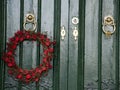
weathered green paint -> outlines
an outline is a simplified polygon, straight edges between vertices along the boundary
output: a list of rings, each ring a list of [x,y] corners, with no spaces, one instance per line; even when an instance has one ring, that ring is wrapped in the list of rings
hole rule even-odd
[[[4,86],[6,85],[4,85],[5,77],[5,65],[3,61],[1,61],[4,50],[5,52],[6,46],[5,48],[6,42],[6,13],[7,15],[6,10],[7,10],[6,5],[6,1],[5,0],[1,0],[0,7],[0,14],[1,12],[0,17],[0,28],[1,26],[0,32],[1,30],[0,36],[1,40],[0,38],[0,73],[1,71],[0,78],[0,89],[3,90],[4,90]]]
[[[78,71],[77,73],[78,69],[78,39],[75,41],[73,34],[73,32],[76,26],[77,27],[79,31],[78,25],[74,25],[72,22],[72,18],[75,17],[77,17],[78,19],[79,15],[79,0],[69,0],[69,14],[68,18],[69,16],[68,22],[69,20],[68,25],[69,23],[69,27],[68,30],[69,28],[68,35],[69,33],[68,38],[68,51],[69,49],[68,55],[69,53],[68,60],[69,58],[68,63],[68,90],[77,90],[77,79]]]
[[[119,82],[120,78],[119,80],[120,76],[119,77],[120,73],[119,75],[120,70],[119,72],[120,68],[119,70],[120,66],[119,67],[120,63],[119,61],[120,59],[119,57],[120,53],[119,49],[120,51],[119,47],[120,43],[119,45],[120,35],[119,37],[120,33],[120,30],[119,32],[120,28],[120,1],[116,1],[117,4],[116,9],[117,9],[115,17],[117,18],[115,18],[116,20],[116,52],[115,65],[116,65],[115,70],[115,89],[118,90],[120,89]]]
[[[60,28],[62,28],[63,25],[65,27],[66,35],[64,40],[61,40],[61,37],[59,37],[60,39],[60,74],[59,79],[60,77],[59,84],[59,90],[65,90],[63,89],[67,90],[68,88],[68,61],[69,63],[68,59],[69,55],[68,54],[69,49],[68,48],[68,32],[69,24],[68,26],[69,22],[69,16],[68,18],[69,14],[69,4],[68,0],[61,0],[61,7],[60,5],[61,9],[61,15],[60,26],[61,26],[59,29],[59,35],[60,33]]]
[[[97,87],[98,87],[97,82],[96,82],[98,79],[98,19],[99,19],[98,17],[99,13],[98,15],[99,11],[98,13],[99,4],[99,0],[95,0],[91,1],[92,0],[86,0],[86,3],[85,8],[89,8],[85,10],[85,57],[84,61],[85,59],[84,72],[84,87],[87,88],[88,88],[88,84],[92,82],[93,82],[94,86]]]
[[[59,83],[60,79],[60,26],[61,12],[61,6],[60,8],[61,4],[61,0],[54,0],[54,39],[56,40],[56,44],[54,48],[55,49],[54,54],[55,56],[53,60],[53,90],[60,90],[59,87],[60,89],[59,85],[60,81]]]
[[[104,33],[102,35],[102,81],[105,80],[110,79],[114,81],[115,81],[115,52],[114,54],[115,50],[115,42],[114,44],[115,38],[115,34],[110,37],[112,38],[107,39]],[[102,17],[107,16],[109,12],[109,15],[112,15],[115,19],[114,15],[115,17],[114,8],[115,10],[114,5],[116,4],[112,3],[115,1],[113,0],[110,1],[104,0],[102,2],[103,6],[102,4]],[[108,74],[105,73],[108,72]],[[109,3],[107,4],[104,3]],[[103,85],[102,88],[103,90]],[[110,9],[107,9],[108,8]],[[116,21],[115,22],[116,24]]]
[[[102,88],[102,82],[101,84],[102,80],[102,0],[99,0],[99,14],[98,18],[99,16],[98,28],[99,32],[98,30],[98,90],[101,90]]]
[[[5,68],[4,61],[0,60],[0,71],[2,74],[0,74],[0,90],[90,90],[88,89],[95,90],[105,90],[105,84],[108,84],[106,88],[114,90],[119,90],[119,63],[120,65],[119,58],[120,51],[119,46],[119,37],[120,33],[119,30],[120,12],[119,8],[120,2],[119,0],[65,0],[9,0],[1,0],[0,7],[0,23],[1,29],[0,38],[0,59],[1,59],[2,54],[5,50],[6,42],[8,38],[14,35],[17,30],[23,30],[23,25],[24,17],[29,11],[35,14],[37,22],[37,28],[36,32],[41,31],[39,32],[45,33],[43,32],[48,31],[47,35],[52,37],[52,39],[56,40],[56,46],[54,46],[55,50],[54,55],[53,62],[51,62],[53,65],[53,69],[48,72],[48,76],[42,77],[40,83],[34,83],[24,86],[23,84],[16,81],[8,76],[6,66]],[[40,64],[42,56],[40,55],[42,51],[40,43],[36,42],[31,43],[31,42],[26,41],[19,45],[16,51],[17,55],[16,59],[16,63],[21,67],[29,69],[34,68]],[[103,18],[108,15],[112,15],[114,17],[116,25],[116,31],[110,38],[106,38],[105,34],[102,31],[102,26]],[[66,35],[64,40],[61,40],[60,30],[63,25],[65,27]],[[72,33],[75,27],[78,27],[78,39],[75,41]],[[74,16],[79,17],[79,25],[74,25],[71,21]],[[111,84],[105,82],[113,83],[113,89]],[[112,82],[108,80],[114,81]]]
[[[49,0],[51,1],[46,0],[42,0],[41,15],[41,32],[43,33],[47,31],[47,34],[49,38],[53,39],[54,38],[53,34],[54,36],[54,0]],[[40,90],[42,89],[45,90],[43,89],[48,89],[49,87],[49,90],[53,90],[53,83],[52,85],[53,81],[53,69],[52,69],[47,73],[49,74],[45,77],[43,77],[44,81],[43,86],[41,86]],[[53,64],[53,61],[51,61],[51,64]],[[45,86],[46,83],[46,88]]]
[[[84,60],[85,56],[84,58],[85,52],[85,0],[80,0],[79,3],[79,22],[80,20],[79,25],[79,29],[78,44],[78,80],[77,85],[78,83],[78,89],[76,90],[84,90],[84,65],[85,61]]]
[[[38,16],[37,23],[38,23],[37,30],[39,33],[41,30],[41,11],[42,3],[41,5],[42,1],[43,0],[38,0],[38,10],[36,10],[40,12],[37,12],[37,18]],[[37,47],[37,60],[36,65],[39,65],[40,63],[40,49],[41,51],[40,47]],[[39,84],[38,86],[39,83],[40,82],[36,83],[36,90],[39,90]],[[40,46],[40,44],[41,43],[37,42],[37,45]]]
[[[20,3],[20,30],[23,30],[23,26],[24,12],[24,0],[21,0]],[[20,43],[19,48],[19,65],[22,69],[23,59],[23,43]],[[18,86],[18,90],[22,90],[21,82],[19,82]]]

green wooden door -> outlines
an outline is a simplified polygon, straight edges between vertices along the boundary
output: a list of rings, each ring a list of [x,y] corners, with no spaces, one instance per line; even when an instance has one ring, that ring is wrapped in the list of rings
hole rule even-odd
[[[0,61],[0,90],[120,90],[119,85],[119,59],[120,61],[119,54],[119,46],[120,46],[119,42],[120,10],[120,0],[1,0],[0,2],[0,60],[2,56],[2,54],[6,49],[6,43],[10,37],[14,35],[17,30],[23,30],[23,24],[25,15],[29,12],[34,13],[36,17],[37,23],[37,30],[43,33],[47,31],[47,35],[52,39],[56,40],[57,43],[55,47],[54,57],[52,63],[54,68],[49,71],[47,76],[43,76],[38,84],[34,83],[28,84],[30,85],[23,84],[19,82],[7,74],[7,68],[3,61],[1,60]],[[36,42],[25,41],[23,44],[19,45],[16,51],[17,56],[16,57],[16,63],[24,68],[30,69],[36,67],[40,62],[41,57],[40,53],[42,53],[40,46],[38,46]],[[104,17],[108,15],[113,16],[116,26],[116,30],[114,34],[109,37],[111,38],[106,38],[106,35],[102,31],[102,25]],[[61,30],[64,25],[65,35],[64,39],[62,41]],[[73,34],[75,27],[78,32],[78,36],[76,40]],[[79,19],[79,24],[74,24],[72,21],[74,17]]]

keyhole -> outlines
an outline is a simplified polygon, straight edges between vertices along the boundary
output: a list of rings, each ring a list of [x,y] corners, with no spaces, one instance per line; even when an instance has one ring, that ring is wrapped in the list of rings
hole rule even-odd
[[[65,36],[65,32],[66,31],[62,30],[62,36]]]
[[[64,40],[65,34],[66,34],[64,26],[62,26],[61,29],[61,39]]]
[[[77,28],[75,26],[75,30],[73,32],[74,39],[77,40],[78,32]]]
[[[76,30],[74,30],[74,36],[78,36],[78,31]]]

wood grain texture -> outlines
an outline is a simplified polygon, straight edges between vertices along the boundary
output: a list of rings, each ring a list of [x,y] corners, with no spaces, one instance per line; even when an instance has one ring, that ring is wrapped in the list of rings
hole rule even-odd
[[[99,0],[86,0],[86,6],[85,21],[85,86],[86,88],[88,84],[93,82],[95,85],[96,88],[97,86],[97,82],[96,82],[98,78],[97,76],[98,72],[97,74],[98,67],[97,69],[98,65],[98,49],[97,51],[98,45],[98,36],[97,38],[98,34],[98,5],[99,1],[98,3]]]
[[[116,58],[115,63],[115,89],[120,89],[119,83],[120,77],[120,66],[119,68],[120,62],[119,63],[120,58],[119,55],[120,57],[120,47],[119,49],[120,43],[119,45],[120,35],[119,37],[120,33],[119,30],[120,30],[119,26],[120,24],[119,20],[120,22],[120,8],[119,10],[120,6],[120,1],[115,0],[114,2],[115,8],[114,6],[115,10],[114,11],[115,15],[113,16],[115,16],[116,26],[116,41],[115,39],[116,44],[115,42],[116,46],[115,44],[116,50],[115,48],[116,52],[115,57],[116,55],[115,60]]]
[[[81,0],[79,3],[79,20],[83,23],[79,23],[79,27],[78,34],[79,32],[78,39],[78,48],[79,46],[78,51],[78,73],[77,78],[78,76],[77,80],[78,79],[77,83],[78,87],[77,85],[78,89],[79,90],[84,90],[84,72],[85,68],[84,70],[85,62],[85,9],[86,1],[85,0]]]
[[[69,21],[68,17],[69,19],[68,11],[69,13],[69,7],[68,0],[61,0],[61,28],[64,26],[65,28],[66,36],[65,34],[65,39],[63,40],[61,39],[61,35],[59,32],[60,36],[60,81],[59,86],[60,84],[60,89],[58,90],[67,90],[68,86],[68,56],[69,58],[68,53],[68,34],[69,30],[68,25]],[[59,29],[60,32],[62,30],[60,29]]]
[[[53,40],[53,33],[54,35],[53,29],[54,23],[53,25],[54,21],[53,23],[54,19],[54,0],[42,0],[41,6],[42,4],[41,11],[41,32],[43,33],[48,32],[46,33],[51,40]],[[44,77],[43,78],[44,83],[40,83],[43,84],[43,87],[40,87],[40,90],[52,90],[53,88],[52,89],[53,81],[52,83],[53,77],[53,69],[51,69],[48,73],[48,75]],[[45,84],[45,88],[44,86]]]
[[[20,4],[19,0],[11,0],[13,1],[9,0],[7,2],[7,34],[6,32],[7,36],[6,34],[7,38],[6,36],[7,42],[9,38],[13,36],[16,31],[20,29]],[[18,85],[17,81],[16,81],[8,75],[7,70],[6,71],[5,86],[5,90],[17,90],[17,83]],[[17,46],[16,54],[17,56],[15,58],[17,64],[19,64],[19,49]],[[11,83],[11,87],[10,85]],[[17,3],[19,4],[16,4]]]
[[[6,5],[7,7],[7,2],[5,0],[1,0],[0,7],[0,14],[1,12],[0,17],[0,28],[1,26],[0,32],[1,30],[0,36],[1,40],[0,38],[0,72],[1,72],[0,77],[0,88],[3,90],[4,90],[5,83],[4,85],[5,79],[5,66],[4,61],[1,60],[2,59],[3,51],[4,53],[6,49],[5,45],[6,47],[6,41],[5,43],[6,39],[6,25],[7,21],[6,17],[7,13],[7,9]]]
[[[75,25],[72,23],[72,19],[73,17],[77,17],[78,19],[79,7],[79,0],[69,0],[69,33],[68,31],[69,36],[68,43],[69,41],[68,45],[69,43],[68,48],[69,55],[68,70],[68,90],[77,90],[77,76],[78,72],[77,74],[78,68],[78,36],[76,41],[74,38],[73,33],[73,32],[76,26],[78,31],[79,30],[78,25],[79,24]],[[81,23],[80,21],[79,23]],[[80,35],[79,33],[78,35]]]
[[[32,83],[28,85],[23,85],[25,84],[20,83],[15,79],[11,77],[7,74],[7,66],[4,71],[4,62],[0,62],[0,70],[2,73],[2,77],[0,82],[2,90],[108,90],[106,89],[114,90],[116,85],[116,90],[118,90],[119,86],[119,56],[119,23],[118,23],[120,19],[118,10],[120,1],[114,0],[3,0],[2,4],[7,4],[7,7],[1,9],[4,13],[0,14],[0,18],[5,21],[0,21],[1,26],[4,31],[0,37],[4,37],[0,41],[0,48],[0,53],[5,49],[5,45],[9,38],[13,36],[16,31],[23,28],[23,19],[28,12],[30,12],[34,14],[36,18],[37,24],[37,28],[36,32],[39,31],[42,33],[46,33],[51,40],[55,39],[57,43],[55,47],[55,53],[52,64],[54,68],[49,71],[47,76],[42,76],[40,83]],[[40,63],[42,58],[41,54],[43,53],[41,45],[36,42],[24,41],[23,45],[18,45],[15,58],[17,64],[21,66],[26,69],[36,68]],[[102,31],[101,27],[103,18],[108,15],[115,17],[115,22],[117,26],[117,30],[110,38],[106,38],[105,34]],[[61,40],[61,34],[60,32],[63,25],[65,27],[66,35],[64,40]],[[76,41],[74,40],[73,31],[75,27],[78,27],[78,38]],[[79,17],[79,24],[75,26],[72,22],[73,17]],[[5,14],[5,9],[7,12],[7,16],[1,16]],[[31,28],[31,25],[27,25],[27,28]],[[7,18],[7,25],[5,25],[6,18]],[[110,81],[110,80],[112,80],[112,86]],[[4,73],[5,71],[5,80],[4,77]],[[5,31],[6,28],[6,33]]]
[[[102,81],[110,79],[111,80],[115,81],[115,47],[116,49],[115,45],[114,41],[115,43],[115,37],[114,39],[115,35],[114,33],[110,38],[106,38],[105,34],[103,32],[102,37]],[[108,15],[111,15],[114,19],[114,14],[115,16],[114,12],[115,8],[113,7],[115,7],[114,0],[108,0],[110,1],[106,0],[103,0],[103,7],[102,11],[103,17],[102,15],[103,18]],[[113,88],[114,90],[114,87]]]

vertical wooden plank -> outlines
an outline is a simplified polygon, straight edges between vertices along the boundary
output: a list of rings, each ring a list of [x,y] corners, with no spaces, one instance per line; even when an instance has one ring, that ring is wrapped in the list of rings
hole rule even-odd
[[[23,24],[24,10],[24,0],[21,0],[20,3],[20,30],[24,29],[23,28]],[[23,57],[23,43],[20,43],[19,48],[19,66],[22,67]],[[21,90],[22,89],[21,82],[19,82],[18,85],[18,90]]]
[[[75,17],[79,18],[78,17],[78,15],[79,11],[78,13],[79,9],[79,0],[69,0],[69,17],[68,15],[69,19],[69,23],[68,21],[69,25],[69,33],[68,31],[69,35],[68,34],[69,38],[68,42],[69,42],[68,48],[69,52],[68,50],[69,54],[68,58],[69,56],[68,68],[68,90],[77,90],[77,75],[78,67],[77,69],[78,65],[78,36],[76,41],[74,35],[73,37],[73,32],[75,29],[76,26],[77,30],[79,30],[78,25],[79,24],[75,25],[72,23],[72,19]],[[80,35],[80,34],[81,33],[77,34]]]
[[[40,58],[40,52],[39,51],[41,50],[39,49],[40,48],[38,42],[36,41],[32,43],[32,47],[31,48],[32,48],[32,68],[36,68],[40,64],[40,59],[39,58]],[[41,21],[38,22],[38,16],[41,16],[38,14],[39,13],[39,11],[38,11],[38,6],[40,2],[38,2],[38,0],[33,0],[31,2],[32,5],[29,5],[33,7],[30,10],[31,13],[33,13],[35,15],[35,19],[37,23],[37,26],[35,32],[39,32],[40,31],[40,27],[41,25],[39,25]],[[41,11],[40,12],[41,13]],[[39,0],[40,1],[40,0]],[[41,7],[40,7],[41,8]]]
[[[42,3],[41,5],[42,1],[43,0],[38,0],[37,9],[37,32],[40,32],[41,30],[41,11]],[[37,42],[37,58],[36,65],[39,65],[40,63],[40,49],[41,51],[40,47],[40,43],[38,42]],[[36,90],[39,90],[39,83],[40,82],[36,83]]]
[[[19,25],[20,21],[20,4],[19,0],[15,0],[11,1],[7,0],[7,23],[6,30],[7,28],[6,36],[7,42],[9,38],[13,36],[16,31],[20,28],[20,23]],[[7,71],[7,67],[6,66],[6,70],[5,73],[6,71],[5,80],[5,90],[16,90],[17,88],[17,83],[13,78],[8,75]],[[19,51],[17,47],[16,53],[18,56],[15,57],[16,62],[18,65],[19,60]],[[18,3],[18,5],[15,4]],[[17,15],[16,13],[17,11]]]
[[[86,9],[85,16],[85,75],[84,73],[85,79],[85,90],[96,90],[98,86],[96,81],[98,80],[98,76],[97,78],[98,72],[98,8],[99,0],[86,0],[86,6],[84,7],[86,7],[85,11]]]
[[[6,23],[7,19],[6,18],[7,12],[7,8],[6,4],[7,6],[7,1],[5,0],[1,0],[0,7],[0,14],[1,12],[0,17],[0,28],[1,26],[0,32],[1,30],[0,36],[1,40],[0,38],[0,73],[1,71],[0,78],[0,88],[1,90],[5,90],[4,88],[5,84],[4,86],[5,76],[5,66],[3,61],[2,60],[2,53],[5,52],[6,40],[6,25],[7,27]]]
[[[37,11],[37,32],[41,32],[41,8],[42,4],[40,3],[43,1],[39,0],[38,1],[37,8],[38,6]],[[37,43],[38,47],[37,48],[37,63],[35,64],[39,65],[40,63],[40,43]]]
[[[69,10],[68,12],[69,8],[69,2],[68,4],[69,0],[61,0],[61,28],[64,27],[65,29],[66,34],[64,40],[61,39],[61,35],[60,35],[59,39],[60,37],[60,82],[59,80],[60,89],[58,90],[69,90],[67,89],[68,87],[68,35],[69,31],[68,33],[69,29],[68,31],[69,27],[68,29],[68,23],[69,19],[68,17],[69,15],[68,14]],[[60,31],[60,27],[59,30]],[[62,33],[58,33],[60,34]]]
[[[59,77],[60,71],[60,64],[59,66],[60,62],[60,29],[61,15],[61,0],[54,0],[54,39],[55,39],[57,44],[56,44],[54,48],[55,50],[54,55],[55,53],[55,56],[53,60],[53,90],[59,90],[60,86],[59,85],[60,78],[59,80],[60,75]]]
[[[53,29],[54,21],[53,23],[54,19],[54,0],[42,0],[41,5],[42,3],[41,10],[41,32],[44,33],[46,32],[47,36],[51,39],[53,40],[53,33],[54,35]],[[41,85],[40,90],[52,90],[53,89],[52,86],[53,70],[51,70],[53,69],[49,70],[48,75],[44,77],[44,75],[41,79],[40,84]]]
[[[85,60],[84,62],[85,58],[84,56],[85,54],[85,6],[86,0],[80,0],[79,3],[79,19],[81,23],[79,23],[79,29],[78,34],[79,32],[78,41],[78,48],[79,46],[78,51],[78,77],[77,75],[78,79],[78,83],[77,81],[78,88],[76,89],[80,90],[84,90],[84,66]]]
[[[120,63],[119,59],[120,61],[119,55],[120,57],[120,47],[119,49],[120,45],[119,41],[120,39],[120,30],[119,32],[120,28],[120,1],[119,0],[117,1],[118,0],[114,1],[115,10],[114,8],[115,12],[114,10],[115,15],[116,25],[116,41],[115,39],[116,43],[116,47],[115,45],[116,49],[116,53],[115,62],[115,90],[119,90],[120,88],[119,84],[120,82],[119,83],[120,78],[119,80],[120,76]]]
[[[24,41],[23,44],[23,61],[24,65],[23,63],[22,68],[26,69],[24,68],[29,69],[33,68],[32,67],[32,61],[34,60],[36,63],[36,58],[33,58],[33,57],[32,53],[34,48],[37,48],[33,46],[33,43],[35,42],[28,41]],[[29,12],[34,13],[33,8],[33,1],[31,0],[24,0],[24,13],[23,20],[25,16],[25,15],[29,13]],[[26,25],[26,28],[28,26],[28,29],[32,27],[28,25]],[[34,53],[35,55],[37,54],[35,53]],[[23,23],[22,21],[21,23]],[[35,44],[35,46],[36,46],[36,45]],[[28,64],[28,62],[29,62],[29,63]],[[36,65],[35,64],[35,66],[36,66]]]
[[[36,41],[30,42],[32,41],[24,41],[23,43],[23,47],[21,48],[23,48],[22,52],[23,56],[22,55],[23,59],[22,64],[23,62],[22,68],[24,69],[28,69],[29,70],[33,68],[36,68],[37,56],[37,42]],[[37,22],[37,0],[24,0],[23,6],[24,4],[23,8],[24,6],[23,20],[25,18],[26,14],[31,13],[33,13],[35,16]],[[36,87],[35,83],[31,83],[28,85],[22,85],[22,90],[26,90],[30,89],[35,90],[36,88]],[[29,29],[32,29],[32,26],[28,24],[25,26]],[[23,27],[23,24],[22,25]]]
[[[102,79],[102,0],[99,0],[99,8],[98,12],[99,10],[98,16],[99,20],[98,21],[98,90],[102,90],[102,83],[101,85]]]
[[[103,90],[107,88],[110,89],[115,89],[114,84],[109,84],[111,83],[115,83],[115,47],[117,48],[114,42],[115,42],[115,34],[114,34],[108,38],[106,36],[102,31],[102,88]],[[115,1],[113,0],[108,0],[110,1],[106,0],[103,0],[102,5],[103,3],[102,8],[102,23],[104,18],[104,17],[110,15],[114,18],[114,12],[115,8],[113,7],[115,7],[113,2]],[[112,31],[114,29],[112,28],[107,28]],[[107,83],[108,82],[110,83]]]

